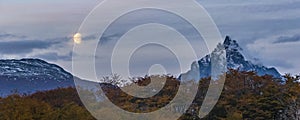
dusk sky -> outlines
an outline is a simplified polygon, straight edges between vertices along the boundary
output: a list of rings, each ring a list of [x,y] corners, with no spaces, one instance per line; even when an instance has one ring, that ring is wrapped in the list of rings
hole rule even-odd
[[[233,39],[237,40],[243,49],[243,53],[247,59],[256,63],[265,65],[269,67],[276,67],[281,74],[287,73],[298,74],[300,69],[300,58],[299,54],[300,48],[300,0],[253,0],[249,1],[237,0],[198,0],[199,3],[204,6],[213,19],[220,31],[223,38],[228,34]],[[68,71],[71,71],[73,42],[72,37],[77,31],[85,18],[94,7],[102,1],[100,0],[78,0],[74,1],[68,0],[4,0],[0,0],[0,59],[7,59],[34,58],[40,58],[52,63],[58,64]],[[83,36],[83,42],[96,38],[100,36],[93,33]],[[153,46],[158,48],[158,46]]]

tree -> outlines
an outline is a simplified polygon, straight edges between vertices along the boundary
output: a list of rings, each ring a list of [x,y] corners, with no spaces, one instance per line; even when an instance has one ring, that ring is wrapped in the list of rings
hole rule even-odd
[[[102,83],[106,83],[122,87],[123,86],[127,84],[124,84],[128,82],[129,81],[122,79],[121,75],[115,74],[110,74],[112,75],[102,77],[101,81]]]
[[[0,100],[0,119],[3,120],[46,120],[49,116],[52,110],[50,105],[44,102],[36,100],[37,99],[23,98],[18,95],[12,95],[8,97]]]
[[[96,118],[93,118],[87,110],[83,107],[76,105],[78,104],[72,103],[68,103],[70,104],[66,104],[60,109],[55,110],[57,111],[52,112],[51,117],[47,118],[50,120],[93,120]]]

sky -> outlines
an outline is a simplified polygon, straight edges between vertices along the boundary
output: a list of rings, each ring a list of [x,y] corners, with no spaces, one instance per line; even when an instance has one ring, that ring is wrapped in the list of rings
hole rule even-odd
[[[299,52],[300,50],[300,0],[253,0],[249,1],[237,0],[197,0],[208,12],[218,27],[223,38],[228,34],[233,39],[237,40],[243,49],[243,53],[247,59],[258,64],[262,64],[269,67],[276,67],[281,74],[288,73],[299,74],[300,63],[298,64],[300,60]],[[102,2],[102,0],[78,0],[74,1],[68,0],[10,0],[0,0],[0,59],[39,58],[59,65],[68,71],[72,72],[72,56],[77,54],[72,52],[74,44],[71,37],[77,32],[85,18],[95,6]],[[144,59],[132,59],[137,63],[155,63],[154,60],[146,62],[144,61],[150,58],[145,57],[145,52],[150,51],[154,49],[158,51],[157,55],[162,56],[162,54],[173,55],[167,50],[162,48],[158,45],[153,45],[151,48],[145,47],[136,52],[133,57]],[[178,61],[174,60],[172,56],[169,57],[159,57],[166,66],[175,66],[170,68],[166,67],[166,69],[173,69],[177,67]],[[95,39],[99,36],[92,32],[87,34],[82,38],[83,42]],[[109,41],[98,49],[99,54],[105,54],[105,49],[110,49],[105,47],[105,44],[109,46]],[[107,36],[107,41],[119,35],[117,34]],[[138,64],[135,71],[146,71],[146,68],[139,68]],[[128,19],[127,23],[134,23],[138,21]],[[100,61],[105,55],[95,57]],[[164,14],[152,16],[159,18]],[[107,11],[107,15],[113,13],[113,11]],[[93,54],[87,54],[87,57],[93,57]],[[200,43],[198,48],[205,48]],[[102,21],[100,16],[96,21]],[[104,59],[101,63],[107,63]],[[122,0],[119,5],[124,4]],[[198,46],[198,44],[193,44],[193,46]]]

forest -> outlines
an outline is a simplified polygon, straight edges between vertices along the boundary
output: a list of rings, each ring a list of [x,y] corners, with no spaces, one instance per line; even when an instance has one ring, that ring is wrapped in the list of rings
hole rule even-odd
[[[284,80],[280,79],[274,79],[271,75],[259,76],[254,72],[245,72],[231,69],[227,71],[225,84],[218,102],[209,114],[201,119],[206,120],[287,120],[300,119],[300,89],[299,76],[295,76],[288,74],[284,75]],[[42,91],[31,94],[23,94],[15,93],[4,98],[0,98],[0,120],[94,120],[95,118],[90,114],[81,101],[75,88],[70,87],[68,88],[59,88],[47,91]],[[181,84],[179,80],[172,76],[163,75],[155,77],[167,78],[166,84],[162,90],[156,95],[149,99],[136,98],[126,94],[119,88],[111,84],[106,83],[101,85],[103,90],[110,101],[125,110],[136,113],[154,111],[167,104],[175,96],[174,91],[178,90],[178,86]],[[187,111],[183,111],[185,114],[178,119],[182,120],[199,120],[198,114],[204,98],[205,98],[208,87],[210,83],[210,78],[204,78],[199,81],[198,91],[194,99],[192,104]],[[150,76],[139,77],[135,82],[135,84],[146,85],[150,82]],[[103,109],[103,111],[113,114],[115,114],[107,109]],[[116,119],[123,119],[119,115],[115,115]],[[163,120],[168,118],[160,117]]]

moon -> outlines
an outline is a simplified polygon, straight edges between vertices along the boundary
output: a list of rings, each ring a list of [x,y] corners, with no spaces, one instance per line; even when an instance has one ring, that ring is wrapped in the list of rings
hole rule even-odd
[[[81,43],[82,39],[82,35],[80,33],[76,33],[73,37],[73,39],[74,43],[79,44]]]

